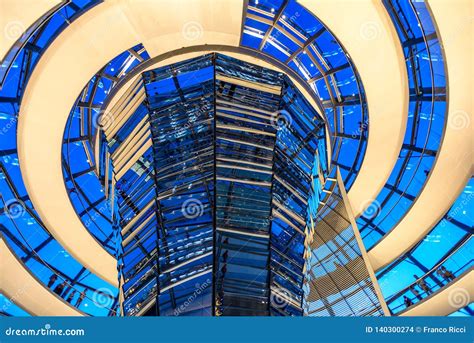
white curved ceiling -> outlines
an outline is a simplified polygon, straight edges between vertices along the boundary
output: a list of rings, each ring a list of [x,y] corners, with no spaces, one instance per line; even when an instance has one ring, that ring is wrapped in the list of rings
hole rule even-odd
[[[130,30],[121,30],[127,22],[120,10],[105,3],[97,6],[64,30],[59,39],[55,40],[40,60],[31,76],[24,94],[18,122],[18,152],[22,174],[29,195],[41,218],[50,232],[69,253],[90,270],[111,284],[117,285],[116,261],[87,231],[78,217],[70,202],[64,183],[61,166],[61,143],[67,115],[81,90],[92,75],[112,57],[134,45],[137,41]],[[101,39],[108,39],[117,43],[115,49],[111,46],[104,50]],[[102,23],[103,30],[96,31],[93,27]]]
[[[348,196],[356,218],[371,204],[385,184],[395,164],[402,145],[406,127],[408,106],[408,82],[404,56],[396,31],[386,10],[381,1],[362,0],[358,1],[336,0],[298,0],[301,4],[314,13],[333,33],[344,47],[352,59],[364,86],[368,105],[369,129],[367,148],[362,165],[350,190]]]
[[[158,8],[155,1],[132,2],[124,0],[99,4],[75,21],[56,39],[43,56],[35,69],[27,86],[22,103],[18,129],[18,146],[21,169],[28,192],[36,209],[53,236],[81,263],[96,274],[112,284],[117,285],[116,262],[87,231],[77,216],[70,202],[63,181],[60,150],[63,131],[71,107],[82,88],[94,73],[119,53],[141,42],[152,56],[182,47],[206,44],[220,44],[239,46],[243,1],[237,0],[216,3],[210,0],[163,0]],[[302,1],[309,9],[314,11],[330,28],[348,50],[356,65],[363,81],[369,105],[370,131],[366,155],[360,174],[348,196],[357,214],[361,212],[368,199],[374,199],[388,177],[400,147],[404,131],[407,97],[405,69],[398,42],[390,22],[381,5],[369,1],[363,6],[350,7],[351,11],[345,10],[341,2],[316,2]],[[363,21],[350,19],[357,17],[377,23],[382,33],[375,39],[368,41],[354,34],[354,30],[358,33]],[[349,16],[344,20],[346,26],[336,19],[343,14]],[[379,56],[368,62],[366,56]],[[341,6],[341,11],[334,11],[334,6]]]
[[[87,268],[106,281],[114,285],[118,285],[116,260],[91,236],[80,220],[71,204],[64,184],[61,166],[61,150],[63,133],[69,113],[77,97],[86,83],[101,67],[120,53],[145,40],[149,49],[156,38],[146,32],[146,25],[140,25],[140,12],[144,20],[153,14],[153,23],[148,25],[148,30],[165,29],[156,22],[166,22],[174,28],[174,34],[167,34],[169,44],[173,43],[175,48],[207,42],[216,44],[221,43],[235,46],[239,44],[241,17],[231,20],[232,14],[243,12],[242,1],[233,1],[225,6],[215,6],[213,1],[180,1],[164,1],[163,6],[150,12],[150,5],[153,1],[130,2],[126,1],[107,1],[96,6],[68,26],[46,51],[34,70],[25,90],[18,122],[18,151],[21,169],[25,185],[36,210],[51,233],[66,250]],[[182,31],[185,23],[201,23],[203,31],[197,36],[184,35]],[[155,53],[164,52],[170,48],[165,44],[161,45],[156,43]],[[176,19],[170,22],[170,16]]]
[[[37,19],[57,5],[62,1],[60,0],[37,0],[33,1],[29,0],[11,0],[7,1],[0,1],[0,26],[3,30],[0,42],[0,61],[4,58],[11,46],[22,36],[23,32],[33,25]]]
[[[457,198],[474,172],[474,135],[472,115],[474,109],[473,102],[474,89],[473,85],[474,75],[473,61],[474,27],[474,8],[472,0],[445,1],[441,0],[430,0],[429,4],[436,21],[444,50],[449,84],[448,89],[448,106],[447,123],[444,138],[439,151],[437,159],[430,176],[422,192],[410,210],[400,223],[381,240],[369,253],[375,271],[382,268],[416,244],[433,228],[449,209]]]

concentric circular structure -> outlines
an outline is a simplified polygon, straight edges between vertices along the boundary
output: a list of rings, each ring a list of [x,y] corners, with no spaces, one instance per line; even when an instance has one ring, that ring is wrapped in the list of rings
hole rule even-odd
[[[144,1],[56,0],[4,0],[0,1],[2,30],[0,78],[0,228],[0,297],[3,315],[128,316],[251,316],[368,316],[473,315],[473,209],[472,72],[473,10],[469,0],[390,0],[349,2],[341,0],[148,0]]]

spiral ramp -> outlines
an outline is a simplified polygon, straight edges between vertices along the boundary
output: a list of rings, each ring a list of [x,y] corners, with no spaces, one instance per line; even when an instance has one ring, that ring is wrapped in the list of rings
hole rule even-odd
[[[367,264],[374,272],[391,314],[404,316],[447,315],[461,310],[472,316],[472,230],[474,219],[472,211],[473,142],[472,117],[473,4],[470,0],[412,2],[391,0],[348,3],[342,0],[284,1],[266,9],[253,0],[131,1],[37,1],[33,7],[26,1],[2,0],[0,22],[4,31],[0,53],[2,57],[0,100],[2,135],[1,195],[0,199],[2,236],[1,293],[17,306],[32,315],[115,315],[121,295],[117,258],[113,250],[114,211],[103,204],[115,202],[113,177],[99,165],[108,156],[99,151],[98,136],[79,119],[75,123],[73,113],[111,112],[141,73],[208,53],[216,52],[286,74],[325,121],[329,166],[337,166],[342,171],[347,197],[367,252]],[[309,14],[324,24],[320,31],[302,38],[292,51],[295,40],[290,30],[273,31],[290,22],[303,24]],[[317,45],[321,54],[317,59],[323,68],[320,77],[305,74],[316,63],[297,57]],[[402,273],[407,260],[415,263],[417,278],[393,283],[393,276]],[[410,286],[422,279],[434,288],[420,299],[410,294]],[[435,247],[436,240],[443,255],[423,260],[427,247]],[[56,283],[47,286],[53,274],[66,286],[60,297],[55,292]],[[456,276],[446,281],[435,272],[441,266],[446,266]],[[105,95],[96,103],[85,92],[89,85]],[[255,48],[245,38],[250,34],[264,42]],[[404,309],[402,298],[405,294],[414,299],[413,304]],[[327,34],[332,35],[334,42],[318,43]],[[128,171],[140,159],[138,155],[126,165]],[[64,135],[67,127],[80,133]],[[405,22],[397,21],[402,13],[409,19]],[[273,52],[264,44],[279,47]],[[75,169],[79,159],[83,170]],[[90,174],[92,181],[80,181]],[[260,31],[262,23],[271,28]],[[8,276],[19,275],[13,283]],[[77,151],[64,147],[78,146]],[[88,193],[87,187],[98,187]],[[130,158],[138,151],[129,151]]]

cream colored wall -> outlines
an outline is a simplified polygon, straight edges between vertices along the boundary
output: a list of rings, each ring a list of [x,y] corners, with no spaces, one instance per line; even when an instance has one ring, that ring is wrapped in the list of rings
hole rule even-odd
[[[239,46],[243,7],[243,0],[159,0],[118,0],[117,2],[126,14],[130,24],[151,56],[156,56],[181,47],[206,44],[217,44]]]

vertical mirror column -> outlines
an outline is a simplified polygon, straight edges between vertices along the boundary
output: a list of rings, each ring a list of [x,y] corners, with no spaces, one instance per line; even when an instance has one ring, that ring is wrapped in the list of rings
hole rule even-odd
[[[216,315],[228,315],[266,316],[270,315],[269,303],[270,291],[270,237],[273,169],[276,133],[274,118],[280,106],[282,82],[282,74],[217,55],[216,60],[216,185],[217,195],[216,218],[215,290]]]
[[[114,106],[113,117],[119,122],[110,128],[107,136],[113,168],[117,214],[120,233],[119,263],[122,311],[123,315],[266,316],[272,315],[303,316],[303,279],[310,207],[315,207],[319,199],[313,188],[313,179],[320,176],[315,166],[326,162],[324,125],[320,117],[286,76],[279,72],[214,53],[144,72]]]
[[[159,267],[158,314],[163,316],[178,315],[196,315],[207,316],[212,315],[212,299],[215,184],[214,129],[214,69],[212,56],[207,55],[193,60],[143,73],[146,86],[152,128],[158,225],[157,229]]]

